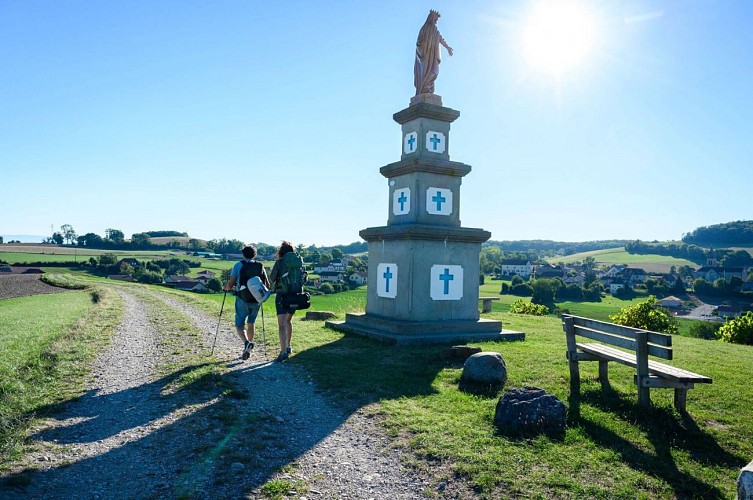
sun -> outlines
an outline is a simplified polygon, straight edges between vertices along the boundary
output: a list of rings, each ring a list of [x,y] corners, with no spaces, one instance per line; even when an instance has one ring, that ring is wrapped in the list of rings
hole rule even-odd
[[[597,28],[595,15],[582,4],[574,0],[541,0],[534,4],[522,31],[522,47],[525,60],[533,69],[559,77],[572,70],[587,60],[595,48]]]

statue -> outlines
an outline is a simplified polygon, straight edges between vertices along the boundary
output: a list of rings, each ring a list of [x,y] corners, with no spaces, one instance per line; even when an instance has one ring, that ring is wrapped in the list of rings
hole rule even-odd
[[[448,45],[441,35],[436,25],[441,16],[436,10],[431,10],[419,33],[416,45],[416,55],[414,67],[414,84],[416,88],[416,95],[427,93],[434,94],[434,84],[439,72],[439,65],[441,61],[441,50],[440,45],[444,46],[451,57],[453,54],[453,49]]]

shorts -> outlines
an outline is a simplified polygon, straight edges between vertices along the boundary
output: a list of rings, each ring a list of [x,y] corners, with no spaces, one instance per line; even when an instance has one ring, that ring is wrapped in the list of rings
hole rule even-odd
[[[261,306],[259,303],[248,303],[236,296],[235,305],[235,326],[239,328],[243,327],[245,323],[254,324]]]
[[[295,313],[295,308],[289,306],[287,307],[283,306],[281,301],[283,293],[279,291],[276,295],[275,303],[277,315],[286,314],[291,314],[291,315]]]

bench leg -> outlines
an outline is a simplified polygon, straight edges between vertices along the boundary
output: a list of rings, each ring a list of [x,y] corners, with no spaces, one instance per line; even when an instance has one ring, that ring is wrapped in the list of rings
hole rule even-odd
[[[608,373],[608,361],[604,360],[599,360],[599,380],[603,388],[609,388]]]
[[[580,392],[580,382],[579,365],[578,361],[569,361],[570,377],[570,381],[571,391],[578,393]]]
[[[687,389],[676,388],[674,396],[674,405],[676,409],[680,412],[686,412],[686,403]]]
[[[638,393],[638,402],[640,406],[645,407],[650,407],[651,405],[649,389],[648,387],[642,387],[640,383],[640,379],[639,378]]]

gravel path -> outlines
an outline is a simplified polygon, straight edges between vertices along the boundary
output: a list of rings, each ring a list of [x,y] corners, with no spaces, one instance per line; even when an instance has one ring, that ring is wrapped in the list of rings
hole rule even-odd
[[[222,324],[214,353],[224,372],[217,380],[210,377],[176,388],[177,383],[208,364],[217,319],[158,292],[136,293],[119,289],[126,311],[109,347],[98,358],[85,395],[63,407],[40,425],[32,437],[32,450],[12,471],[26,473],[29,485],[0,488],[1,498],[258,498],[280,486],[289,498],[420,499],[431,485],[400,466],[400,452],[392,448],[378,424],[364,411],[348,415],[321,396],[312,380],[294,362],[268,363],[259,347],[245,363],[238,358],[242,344],[229,324]],[[194,341],[185,341],[182,351],[174,346],[179,338],[167,326],[178,318],[186,319],[199,333]],[[164,363],[181,353],[204,356],[201,363],[164,373]],[[269,353],[273,358],[276,344],[276,317],[266,318]],[[257,341],[261,340],[261,317],[257,322]],[[232,317],[232,302],[226,312]]]

